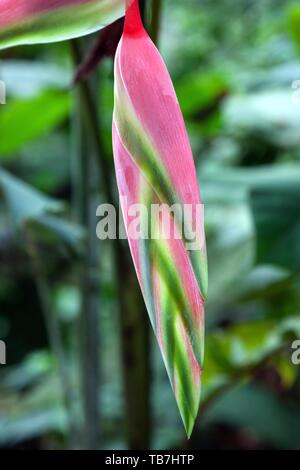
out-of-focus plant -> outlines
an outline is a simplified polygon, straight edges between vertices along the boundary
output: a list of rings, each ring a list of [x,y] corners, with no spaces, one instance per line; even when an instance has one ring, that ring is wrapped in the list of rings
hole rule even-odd
[[[152,1],[151,6],[161,4],[165,7],[160,33],[160,47],[171,71],[196,158],[202,197],[205,206],[210,288],[207,310],[206,350],[202,386],[203,404],[191,443],[191,447],[272,448],[297,448],[299,441],[299,367],[292,364],[290,344],[299,336],[299,193],[299,106],[292,104],[292,82],[300,77],[296,37],[297,21],[287,22],[286,6],[279,0],[244,2],[225,0],[219,3],[209,0],[199,6],[194,0]],[[146,324],[129,260],[111,261],[109,245],[99,244],[100,268],[82,269],[87,240],[79,228],[69,223],[70,210],[56,201],[70,197],[70,162],[68,157],[69,113],[75,116],[73,141],[78,149],[78,127],[88,148],[83,149],[84,169],[89,166],[95,153],[94,140],[88,128],[77,124],[78,115],[85,115],[83,102],[79,110],[67,96],[71,70],[62,65],[69,51],[63,45],[4,51],[0,72],[7,85],[9,105],[0,109],[1,139],[1,164],[20,179],[11,179],[7,171],[1,174],[1,193],[13,220],[20,220],[16,233],[1,206],[0,257],[1,339],[7,340],[11,357],[20,363],[1,369],[0,398],[0,445],[8,446],[43,436],[43,442],[36,440],[33,445],[64,446],[60,437],[70,434],[70,412],[78,425],[80,385],[78,378],[78,332],[74,335],[81,299],[77,278],[88,275],[86,286],[96,304],[101,325],[94,332],[101,331],[101,365],[99,407],[101,422],[96,414],[90,424],[101,429],[102,439],[96,441],[104,448],[146,448],[149,435],[149,380],[151,376],[152,427],[152,444],[156,448],[184,447],[179,418],[156,345],[150,345],[155,357],[149,353],[147,331],[142,331]],[[24,251],[24,227],[28,228],[44,264],[43,274],[51,300],[51,310],[61,330],[76,407],[66,413],[57,379],[57,364],[47,350],[38,315],[39,306],[31,286],[32,266]],[[111,115],[113,104],[111,61],[102,61],[98,98],[92,90],[92,104],[101,111],[94,128],[100,137],[105,165],[105,182],[97,185],[103,198],[106,182],[111,182]],[[95,67],[102,39],[97,36],[94,48],[87,51],[84,73],[94,71],[91,87],[97,88]],[[21,179],[57,198],[46,198],[19,185]],[[118,378],[121,369],[124,376],[125,401],[122,396]],[[126,445],[123,437],[124,403],[128,426]],[[122,310],[118,323],[113,313],[119,302]],[[122,365],[115,352],[121,337]],[[27,118],[31,106],[41,120]],[[75,171],[74,189],[84,179]],[[115,265],[121,274],[117,284],[112,272]],[[93,182],[96,172],[93,163],[88,172]],[[149,356],[156,371],[149,375]],[[148,2],[148,15],[157,23]],[[36,348],[44,351],[21,357]],[[127,253],[127,248],[121,244],[120,254]],[[56,68],[48,64],[54,60],[60,63]],[[17,136],[15,129],[21,124],[22,130]]]

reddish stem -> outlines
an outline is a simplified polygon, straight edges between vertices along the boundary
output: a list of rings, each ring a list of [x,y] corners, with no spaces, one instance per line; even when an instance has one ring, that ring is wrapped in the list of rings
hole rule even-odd
[[[144,29],[140,13],[139,2],[138,0],[126,0],[126,12],[124,28],[124,33],[130,35],[138,35],[144,32]]]

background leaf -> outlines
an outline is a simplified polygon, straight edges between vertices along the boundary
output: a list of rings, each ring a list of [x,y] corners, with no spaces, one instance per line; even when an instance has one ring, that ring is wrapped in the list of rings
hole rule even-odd
[[[16,99],[10,102],[10,105],[1,109],[0,120],[1,135],[0,144],[0,155],[7,157],[19,151],[24,145],[33,140],[44,135],[63,122],[69,114],[70,108],[70,98],[67,93],[56,91],[44,92],[36,97],[24,99]],[[31,116],[39,116],[32,120]]]
[[[9,15],[1,18],[0,29],[0,49],[23,44],[30,44],[54,42],[68,39],[85,35],[100,29],[104,26],[114,21],[124,14],[124,0],[78,0],[63,2],[59,6],[56,2],[52,2],[45,6],[45,2],[37,2],[32,6],[29,0],[19,0],[15,1],[5,0],[6,11]]]

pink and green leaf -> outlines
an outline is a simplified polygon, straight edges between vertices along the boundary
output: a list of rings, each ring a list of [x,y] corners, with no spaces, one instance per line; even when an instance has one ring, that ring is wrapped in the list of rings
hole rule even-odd
[[[125,0],[0,0],[0,49],[23,44],[30,44],[54,42],[68,39],[85,35],[98,30],[114,21],[125,14]]]
[[[201,212],[200,244],[197,250],[189,252],[185,238],[179,239],[175,236],[178,225],[177,215],[167,210],[175,204],[188,205],[193,208],[190,223],[190,230],[195,226],[196,208],[201,202],[193,158],[185,126],[173,86],[164,62],[143,27],[139,16],[138,1],[128,2],[123,36],[118,47],[115,62],[115,103],[113,125],[113,139],[115,166],[123,214],[132,256],[151,322],[156,335],[186,430],[189,436],[192,431],[199,407],[204,344],[204,302],[207,291],[207,273],[203,213]],[[131,217],[128,213],[128,207],[138,203],[143,204],[150,209],[152,204],[164,204],[164,214],[150,220],[156,236],[138,240],[130,233]],[[172,227],[170,239],[164,236],[165,225]]]

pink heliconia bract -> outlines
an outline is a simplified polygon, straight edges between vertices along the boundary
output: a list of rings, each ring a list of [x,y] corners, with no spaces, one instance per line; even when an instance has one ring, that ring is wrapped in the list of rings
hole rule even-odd
[[[167,69],[158,51],[145,30],[140,17],[138,0],[128,0],[123,34],[117,50],[115,61],[115,102],[113,122],[113,143],[115,166],[122,210],[133,260],[150,319],[157,338],[183,421],[188,435],[192,431],[199,407],[204,344],[204,302],[207,290],[207,270],[203,212],[194,162],[180,107]],[[151,236],[135,237],[130,229],[133,217],[129,210],[135,204],[143,204],[151,215]],[[181,219],[178,208],[184,210],[186,206],[190,208],[189,216],[184,224],[184,235],[178,237]],[[196,228],[197,239],[196,248],[191,249],[186,234],[194,233]],[[143,215],[141,224],[145,230],[150,227]],[[158,205],[161,209],[153,215],[152,205]]]

